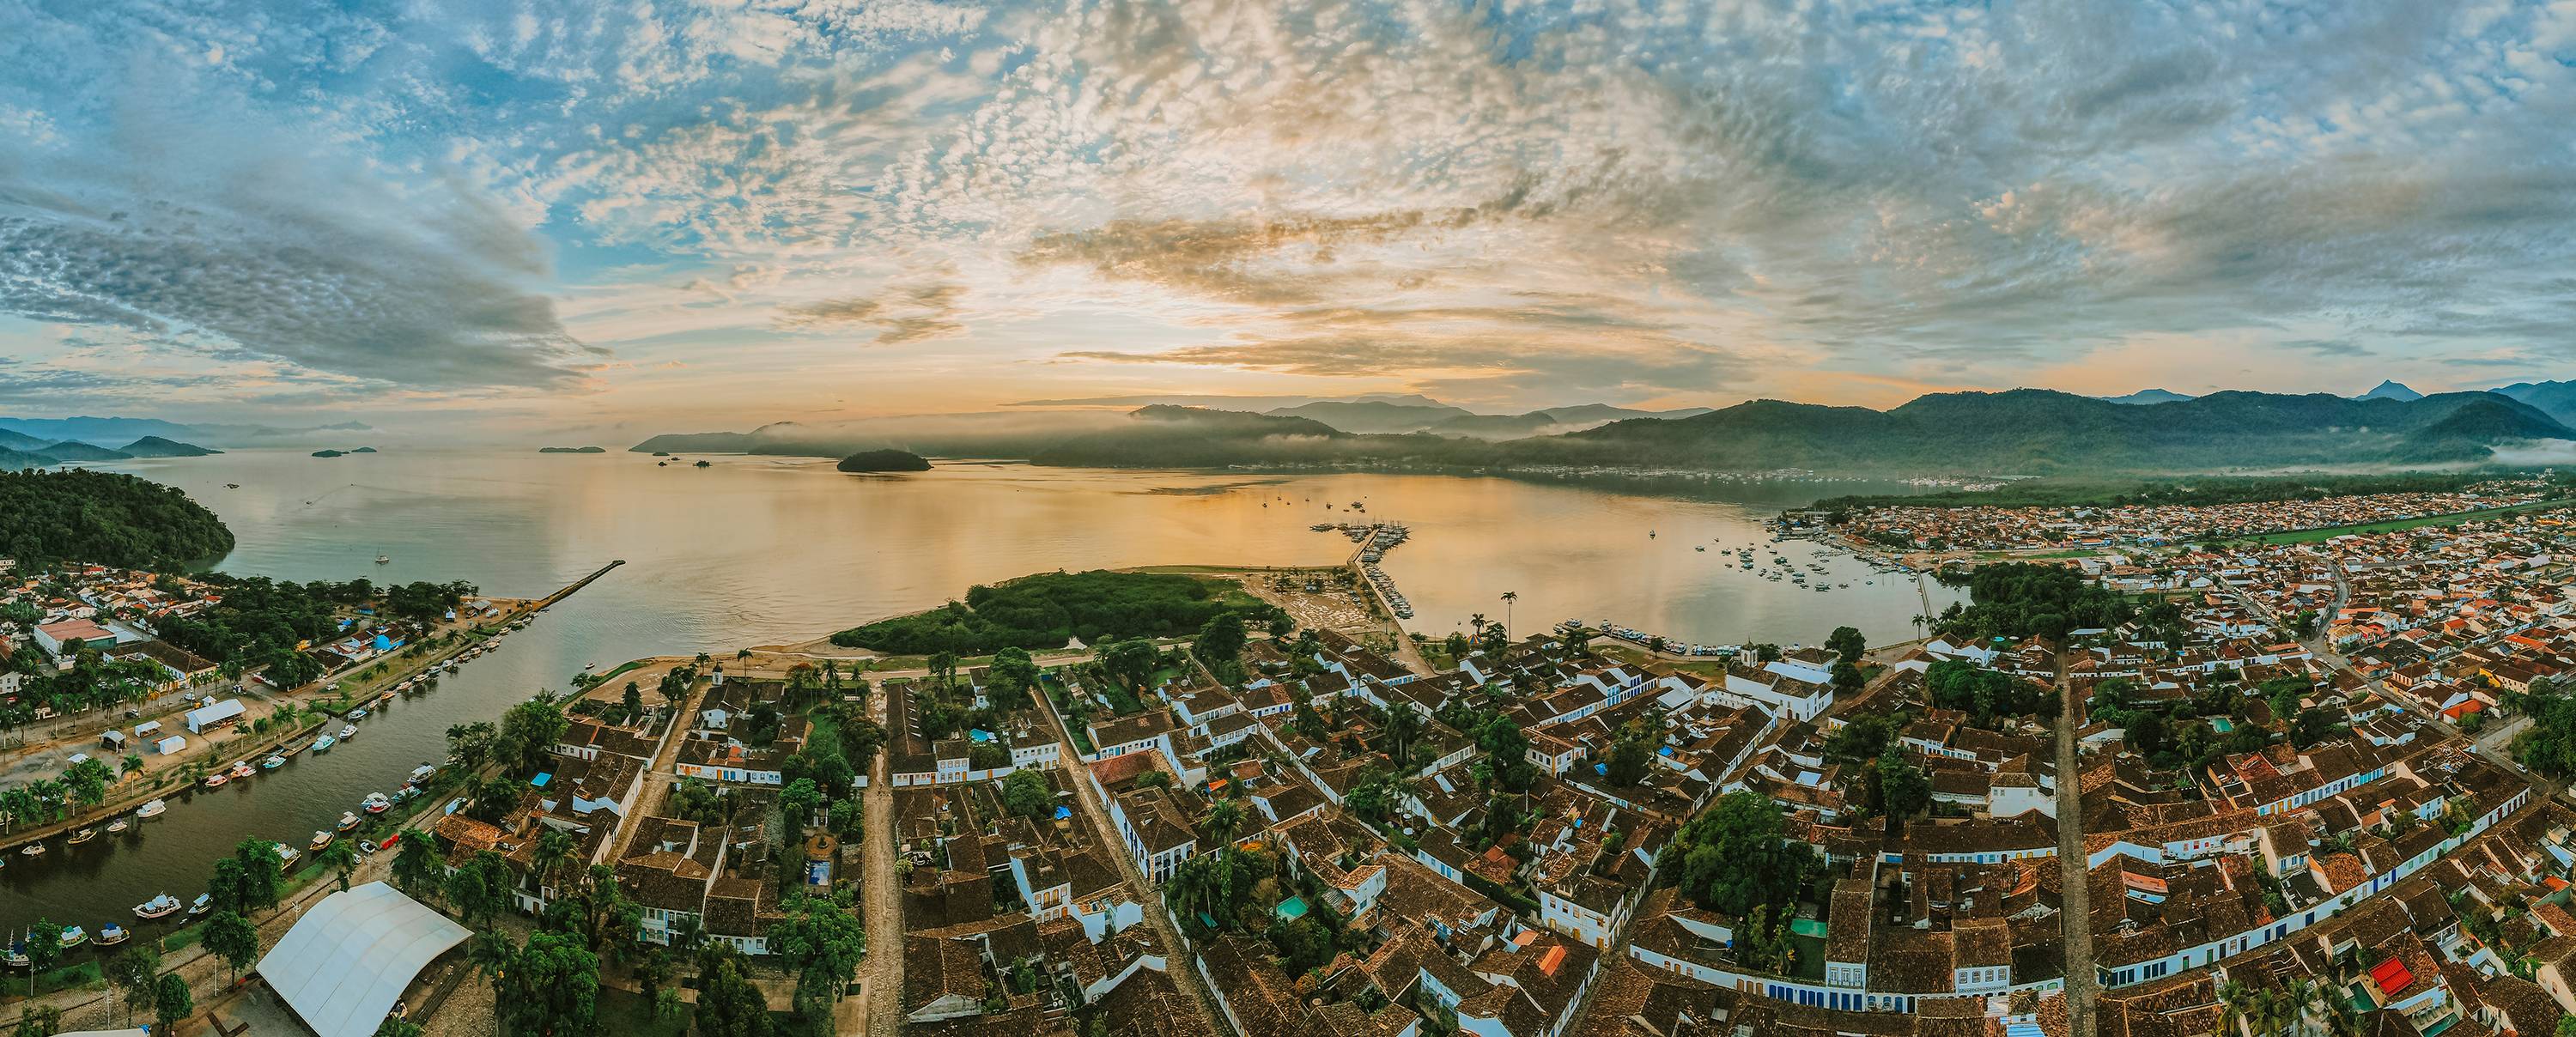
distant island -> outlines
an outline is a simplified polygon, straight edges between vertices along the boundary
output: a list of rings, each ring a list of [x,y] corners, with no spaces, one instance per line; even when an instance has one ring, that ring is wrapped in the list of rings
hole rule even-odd
[[[379,452],[371,446],[363,446],[349,451],[349,453],[371,454]]]
[[[372,447],[361,447],[348,450],[326,449],[312,452],[311,456],[318,458],[333,458],[357,454],[370,454],[378,452]]]
[[[552,454],[602,454],[607,452],[605,448],[597,446],[567,447],[548,446],[539,449],[539,453]]]
[[[211,456],[224,452],[190,443],[176,441],[157,436],[144,436],[121,448],[122,453],[139,458],[174,458]]]
[[[836,466],[838,471],[848,473],[910,472],[927,471],[932,467],[928,460],[916,454],[901,450],[884,449],[859,452],[843,458]]]

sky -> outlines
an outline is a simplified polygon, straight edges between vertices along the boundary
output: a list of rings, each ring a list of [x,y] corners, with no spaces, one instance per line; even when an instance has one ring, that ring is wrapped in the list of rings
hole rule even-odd
[[[1690,0],[1347,2],[1343,0],[755,0],[0,3],[0,415],[122,414],[278,423],[345,419],[519,428],[737,429],[770,420],[986,410],[1036,400],[1418,392],[1490,413],[1583,402],[1712,407],[1759,396],[1886,407],[1927,391],[2035,386],[2106,395],[2142,388],[2359,392],[2388,377],[2430,392],[2576,375],[2576,0],[1967,3]]]

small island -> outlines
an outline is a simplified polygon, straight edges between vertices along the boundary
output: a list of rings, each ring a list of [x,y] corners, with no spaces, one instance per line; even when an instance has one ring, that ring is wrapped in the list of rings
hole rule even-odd
[[[312,452],[311,456],[317,458],[336,458],[345,456],[350,452],[333,449],[325,449]]]
[[[175,458],[213,456],[224,452],[190,443],[180,442],[156,436],[145,436],[121,448],[122,452],[137,458]]]
[[[930,470],[932,466],[924,457],[901,450],[886,449],[859,452],[842,459],[836,467],[838,471],[847,473],[914,472]]]
[[[379,452],[373,446],[363,446],[350,451],[348,453],[363,454],[371,454]]]
[[[565,447],[550,446],[538,449],[540,453],[551,454],[600,454],[607,453],[605,449],[599,446]]]

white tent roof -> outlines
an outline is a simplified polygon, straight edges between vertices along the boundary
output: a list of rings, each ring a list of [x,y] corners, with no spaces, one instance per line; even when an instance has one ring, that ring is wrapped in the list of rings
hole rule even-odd
[[[469,931],[380,881],[331,895],[307,912],[259,963],[256,969],[320,1037],[371,1037],[419,971],[438,956],[468,938]]]

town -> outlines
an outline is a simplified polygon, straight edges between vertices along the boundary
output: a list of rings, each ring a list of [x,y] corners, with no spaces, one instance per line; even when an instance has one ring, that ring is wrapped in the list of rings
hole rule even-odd
[[[1873,645],[1848,626],[1801,644],[1668,651],[1577,621],[1521,632],[1484,619],[1428,663],[1401,638],[1369,574],[1162,576],[1215,611],[1196,630],[1110,636],[1059,649],[891,654],[834,641],[640,660],[454,728],[384,812],[314,836],[309,866],[273,833],[245,833],[186,914],[134,912],[189,994],[175,1015],[227,1027],[281,1011],[320,1035],[583,1032],[1262,1035],[2043,1034],[2554,1033],[2576,1008],[2576,812],[2558,793],[2576,755],[2576,595],[2566,592],[2576,534],[2533,484],[2463,494],[1999,514],[1900,506],[1850,514],[1830,533],[1860,552],[1934,545],[1973,595],[1907,642]],[[337,711],[417,686],[377,667],[417,644],[520,623],[527,604],[451,588],[343,591],[315,613],[332,634],[244,668],[175,645],[246,590],[80,566],[17,578],[6,601],[11,720],[35,745],[171,745],[300,722],[299,700]],[[130,772],[78,760],[0,791],[13,845],[45,847],[77,814],[157,780],[148,757]],[[12,933],[35,996],[20,1011],[115,1012],[130,950],[62,983],[46,981],[90,933]],[[870,637],[962,636],[1007,603],[978,597],[926,625],[891,622]],[[2244,534],[2494,510],[2471,521],[2268,539]],[[323,985],[358,967],[374,978],[360,1010],[317,1018]],[[352,945],[334,927],[370,926],[417,939]],[[99,720],[171,704],[178,727]],[[1117,587],[1116,573],[1055,578]]]

